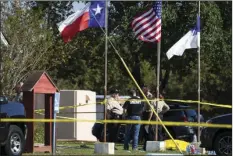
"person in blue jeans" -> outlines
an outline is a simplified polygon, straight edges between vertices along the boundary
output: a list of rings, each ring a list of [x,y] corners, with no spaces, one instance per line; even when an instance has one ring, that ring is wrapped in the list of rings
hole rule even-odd
[[[124,111],[126,115],[126,120],[136,120],[140,121],[141,120],[141,116],[143,111],[144,104],[141,102],[140,97],[136,96],[136,91],[134,90],[130,90],[131,98],[126,101],[123,106]],[[138,146],[138,141],[140,128],[140,124],[127,124],[126,129],[126,131],[124,141],[124,150],[129,150],[129,141],[130,143],[131,136],[133,136],[132,149],[133,150],[137,150]]]

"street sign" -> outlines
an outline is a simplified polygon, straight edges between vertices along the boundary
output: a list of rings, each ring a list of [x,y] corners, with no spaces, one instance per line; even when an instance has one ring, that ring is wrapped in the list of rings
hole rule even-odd
[[[54,112],[53,116],[54,115],[53,130],[53,143],[52,152],[54,156],[56,155],[56,114],[59,113],[60,98],[60,93],[56,92],[54,96]]]
[[[56,92],[55,94],[54,103],[54,113],[59,113],[60,97],[60,93]]]

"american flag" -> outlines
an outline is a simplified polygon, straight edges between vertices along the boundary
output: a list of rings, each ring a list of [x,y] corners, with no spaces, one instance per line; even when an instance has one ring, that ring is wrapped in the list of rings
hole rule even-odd
[[[136,37],[137,38],[143,41],[148,42],[159,42],[161,38],[161,21],[162,5],[162,1],[156,1],[154,5],[150,10],[135,18],[132,23],[132,27]]]

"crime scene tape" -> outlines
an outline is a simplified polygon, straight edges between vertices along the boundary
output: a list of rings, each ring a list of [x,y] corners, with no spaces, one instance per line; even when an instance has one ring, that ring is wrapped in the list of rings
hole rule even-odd
[[[232,106],[228,104],[222,104],[212,103],[206,102],[202,102],[191,100],[186,100],[172,99],[161,99],[157,100],[156,98],[152,100],[148,100],[149,101],[153,102],[160,101],[170,101],[175,102],[188,103],[192,103],[196,104],[195,103],[197,104],[198,102],[203,105],[208,105],[217,107],[228,108],[232,108]],[[138,101],[143,101],[145,102],[146,100],[140,100]],[[124,100],[118,100],[121,101],[126,101]]]
[[[79,104],[72,106],[65,106],[59,107],[59,110],[63,110],[66,109],[79,107],[83,106],[92,105],[100,104],[104,104],[107,102],[103,101],[101,102],[92,103],[86,104]],[[213,103],[204,102],[200,102],[200,104],[213,106],[217,107],[228,108],[232,108],[232,106],[230,105],[219,104]],[[198,101],[186,100],[179,100],[169,99],[164,100],[167,101],[179,102],[188,103],[198,103]],[[36,112],[42,112],[46,109],[38,109],[36,110],[34,111]],[[155,99],[153,100],[147,100],[150,101],[159,101]],[[121,101],[127,101],[125,100],[118,100]],[[145,100],[139,100],[142,101],[147,101]],[[161,99],[160,100],[161,102]]]
[[[1,119],[1,122],[90,122],[97,123],[95,122],[102,123],[115,123],[132,124],[145,124],[154,125],[158,124],[161,125],[161,123],[156,121],[146,121],[142,120],[138,121],[134,120],[89,120],[70,118],[58,116],[58,118],[66,118],[64,119],[36,119],[18,118],[7,118]],[[197,124],[199,123],[187,122],[170,122],[164,121],[163,124],[167,126],[184,126],[197,127],[199,126],[204,127],[221,128],[228,128],[228,129],[232,128],[232,125],[226,124],[217,124],[203,123]]]
[[[229,105],[221,104],[212,103],[204,102],[200,102],[200,104],[204,105],[208,105],[213,106],[227,108],[232,108],[232,106],[228,104]],[[170,99],[166,99],[166,101],[180,102],[187,103],[197,103],[200,101],[186,100],[178,100]]]
[[[59,118],[73,120],[77,120],[74,118],[66,117],[62,116],[58,116],[58,115],[55,117]],[[95,121],[97,122],[95,123],[103,123],[100,121],[92,120]],[[37,112],[37,114],[44,115],[46,114],[40,113]],[[56,118],[56,120],[55,123],[57,120]]]
[[[66,109],[79,107],[91,105],[102,104],[104,104],[104,102],[98,102],[94,103],[82,104],[80,104],[82,103],[71,106],[65,106],[59,107],[59,110],[63,110]],[[44,109],[39,109],[35,110],[35,112],[42,112],[46,110]]]
[[[115,47],[113,43],[112,43],[110,39],[108,39],[113,48],[115,52],[124,66],[130,77],[133,81],[136,86],[142,95],[143,97],[146,101],[146,102],[152,110],[155,115],[158,118],[156,118],[162,125],[162,126],[166,132],[172,140],[174,144],[175,144],[177,148],[180,152],[182,155],[182,152],[179,146],[175,141],[171,134],[169,132],[166,127],[162,122],[160,118],[156,112],[155,111],[153,107],[150,103],[140,87],[137,82],[134,78],[130,71],[125,62],[118,51]],[[159,89],[158,87],[160,86],[157,86],[158,91]],[[157,95],[158,97],[158,94]],[[157,127],[156,128],[157,130]],[[157,135],[156,136],[157,138]]]

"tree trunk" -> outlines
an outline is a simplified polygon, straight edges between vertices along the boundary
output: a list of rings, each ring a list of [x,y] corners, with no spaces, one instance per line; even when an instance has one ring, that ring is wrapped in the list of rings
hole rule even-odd
[[[2,50],[0,50],[0,95],[3,95],[3,65],[2,54]]]
[[[3,95],[3,58],[2,51],[2,47],[0,47],[0,95]],[[0,2],[0,12],[2,12],[2,5]]]
[[[161,78],[161,82],[160,87],[161,93],[164,93],[165,91],[166,86],[168,82],[170,73],[170,67],[169,65],[165,72],[164,76],[165,77]],[[162,75],[160,76],[162,77]]]
[[[139,58],[138,53],[135,53],[134,58],[134,65],[132,74],[135,79],[137,82],[140,87],[141,85],[141,78],[140,74],[141,76],[140,67],[140,62]]]

